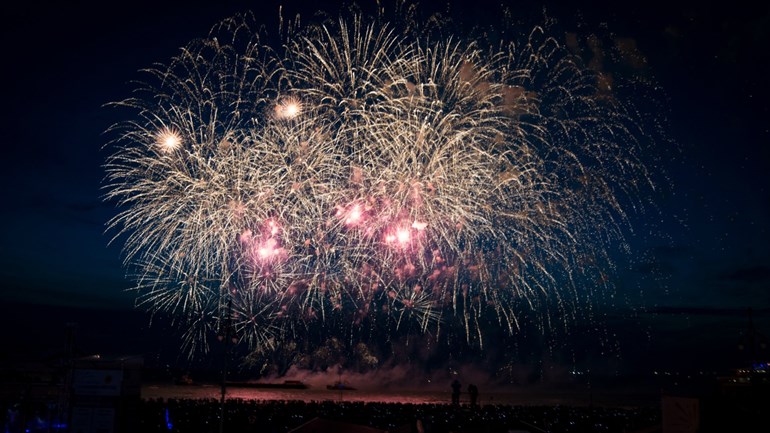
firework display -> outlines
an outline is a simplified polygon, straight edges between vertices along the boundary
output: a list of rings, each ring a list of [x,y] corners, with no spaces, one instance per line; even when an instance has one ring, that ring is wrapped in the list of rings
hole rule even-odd
[[[465,341],[483,347],[485,327],[494,326],[514,335],[527,320],[545,328],[551,322],[566,321],[608,286],[603,274],[613,269],[608,249],[623,242],[627,208],[650,178],[639,156],[644,138],[629,106],[607,91],[599,76],[539,27],[514,42],[455,36],[446,28],[429,32],[415,23],[393,22],[352,13],[320,24],[287,26],[280,44],[269,45],[246,15],[219,22],[208,37],[191,42],[167,65],[146,70],[150,79],[130,98],[114,105],[131,109],[134,117],[111,128],[115,137],[106,166],[106,197],[121,209],[108,226],[124,246],[126,266],[135,282],[140,306],[171,316],[184,331],[189,352],[207,351],[210,339],[229,326],[235,339],[255,349],[273,346],[287,334],[321,325],[387,334],[420,333],[439,339],[446,333],[460,333]]]

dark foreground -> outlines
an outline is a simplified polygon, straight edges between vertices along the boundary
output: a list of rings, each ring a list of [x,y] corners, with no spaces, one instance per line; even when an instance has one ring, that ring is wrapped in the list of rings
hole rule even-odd
[[[391,431],[436,433],[441,432],[506,432],[513,430],[560,432],[630,432],[647,428],[659,424],[659,407],[628,409],[613,409],[607,408],[485,405],[480,407],[458,406],[443,404],[406,404],[359,402],[343,402],[263,401],[231,399],[226,404],[224,432],[288,432],[316,418],[339,421]],[[206,399],[194,400],[168,399],[143,400],[140,406],[138,432],[169,432],[206,433],[219,431],[220,406],[218,400]]]
[[[120,398],[113,405],[72,408],[68,422],[57,422],[58,417],[56,404],[35,402],[30,399],[17,403],[0,402],[0,433],[173,433],[259,432],[338,433],[445,433],[573,432],[659,433],[674,428],[705,433],[732,432],[767,432],[770,421],[767,412],[767,399],[752,395],[750,399],[719,397],[692,398],[663,396],[662,404],[629,408],[625,407],[488,405],[478,406],[425,403],[388,403],[378,402],[229,399],[226,404],[224,429],[220,430],[220,405],[217,399],[161,399]]]

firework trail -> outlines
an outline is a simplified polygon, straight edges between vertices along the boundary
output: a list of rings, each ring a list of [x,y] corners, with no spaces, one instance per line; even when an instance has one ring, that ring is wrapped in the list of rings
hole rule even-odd
[[[644,138],[629,108],[602,89],[600,78],[538,27],[520,41],[500,42],[446,36],[447,27],[432,33],[414,22],[397,24],[353,14],[313,26],[290,25],[279,49],[262,42],[248,15],[219,22],[208,37],[188,44],[167,66],[159,65],[146,71],[151,79],[131,98],[114,105],[131,108],[134,117],[110,129],[117,136],[106,164],[106,198],[122,208],[107,226],[124,245],[125,262],[137,284],[138,303],[151,311],[171,315],[185,332],[186,347],[191,353],[207,349],[209,336],[231,325],[236,338],[254,349],[270,348],[286,334],[324,324],[341,328],[381,330],[392,334],[418,332],[440,338],[443,333],[460,332],[468,343],[483,345],[485,324],[492,323],[513,335],[526,319],[544,327],[553,320],[566,322],[597,293],[595,277],[613,267],[607,250],[623,240],[627,202],[634,202],[639,188],[652,185],[639,156]]]

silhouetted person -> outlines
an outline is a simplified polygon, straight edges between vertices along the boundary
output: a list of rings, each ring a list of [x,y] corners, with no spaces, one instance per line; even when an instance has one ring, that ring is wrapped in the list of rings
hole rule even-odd
[[[452,388],[452,404],[457,405],[459,405],[459,402],[461,390],[461,386],[460,382],[456,379],[452,382],[451,386]]]
[[[470,406],[475,407],[477,403],[478,393],[478,389],[475,384],[470,384],[468,387],[468,391],[470,398]]]

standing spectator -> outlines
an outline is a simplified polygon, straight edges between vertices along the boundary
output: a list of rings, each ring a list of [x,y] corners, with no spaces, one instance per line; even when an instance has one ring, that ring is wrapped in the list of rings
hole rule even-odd
[[[468,388],[468,392],[470,397],[470,403],[471,407],[475,407],[477,403],[478,393],[478,388],[473,384],[469,384]]]
[[[459,402],[461,390],[461,384],[456,378],[452,383],[451,388],[452,386],[452,404],[457,405],[459,405]]]

